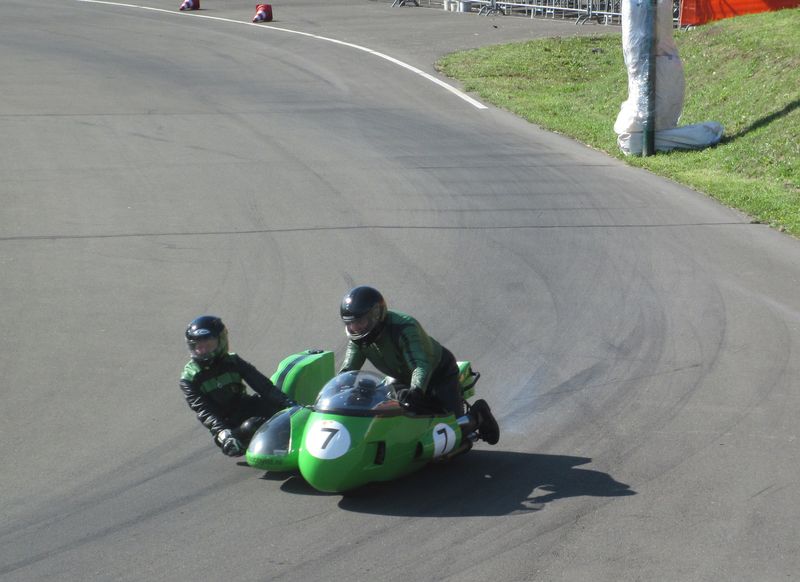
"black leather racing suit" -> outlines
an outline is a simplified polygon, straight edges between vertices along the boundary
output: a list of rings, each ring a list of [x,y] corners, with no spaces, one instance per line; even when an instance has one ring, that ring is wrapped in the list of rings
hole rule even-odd
[[[273,414],[289,405],[289,399],[265,376],[252,365],[234,353],[230,353],[217,359],[208,366],[203,366],[192,360],[187,363],[181,376],[180,385],[189,406],[195,413],[203,425],[208,428],[214,437],[221,431],[227,429],[236,430],[244,420],[253,417],[262,417],[266,420]],[[247,394],[245,383],[254,391],[256,395]]]

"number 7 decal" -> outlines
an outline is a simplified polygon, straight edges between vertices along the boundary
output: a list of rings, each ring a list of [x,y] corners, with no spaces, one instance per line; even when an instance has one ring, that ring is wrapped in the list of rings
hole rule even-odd
[[[309,426],[305,433],[304,442],[306,450],[313,456],[319,459],[326,460],[335,459],[344,455],[350,449],[351,443],[351,437],[346,427],[342,424],[336,421],[330,420],[320,420]]]
[[[330,433],[322,444],[320,448],[324,450],[328,445],[333,437],[339,432],[339,429],[331,427],[323,427],[319,430],[322,432],[328,432]]]
[[[432,436],[434,447],[433,456],[434,458],[442,456],[452,451],[456,443],[456,435],[454,430],[450,425],[443,423],[439,423],[434,427]]]
[[[440,437],[444,439],[443,449],[446,450],[448,449],[448,431],[444,428],[439,428],[436,432]]]

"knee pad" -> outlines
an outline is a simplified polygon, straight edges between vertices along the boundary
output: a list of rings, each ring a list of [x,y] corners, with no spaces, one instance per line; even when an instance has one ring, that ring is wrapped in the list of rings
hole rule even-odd
[[[251,417],[242,422],[237,431],[237,437],[244,442],[249,441],[257,430],[268,418],[256,416],[255,417]]]

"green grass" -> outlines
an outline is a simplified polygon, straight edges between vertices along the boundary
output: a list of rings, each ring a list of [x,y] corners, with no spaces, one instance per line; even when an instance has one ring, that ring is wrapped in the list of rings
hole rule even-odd
[[[624,156],[617,145],[613,126],[621,104],[627,97],[627,77],[619,34],[591,37],[554,38],[478,49],[448,55],[437,63],[437,69],[461,82],[465,89],[546,129],[561,133],[609,154],[700,191],[771,226],[800,237],[800,8],[722,20],[686,31],[675,31],[675,38],[685,70],[686,82],[684,108],[680,126],[715,120],[725,127],[725,136],[718,146],[700,151],[661,152],[649,157]]]

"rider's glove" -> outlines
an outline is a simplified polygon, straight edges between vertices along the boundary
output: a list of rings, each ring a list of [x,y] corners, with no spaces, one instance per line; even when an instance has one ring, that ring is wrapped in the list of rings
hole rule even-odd
[[[226,429],[217,434],[215,439],[217,443],[221,448],[223,453],[228,456],[235,457],[241,456],[245,453],[245,448],[241,441],[233,435],[233,431]]]
[[[400,399],[401,403],[408,407],[414,408],[424,406],[425,402],[425,396],[423,391],[418,388],[410,388],[412,389],[403,390]]]
[[[238,457],[244,455],[245,449],[243,443],[238,439],[231,437],[224,442],[222,448],[223,453],[228,456],[234,457]]]

